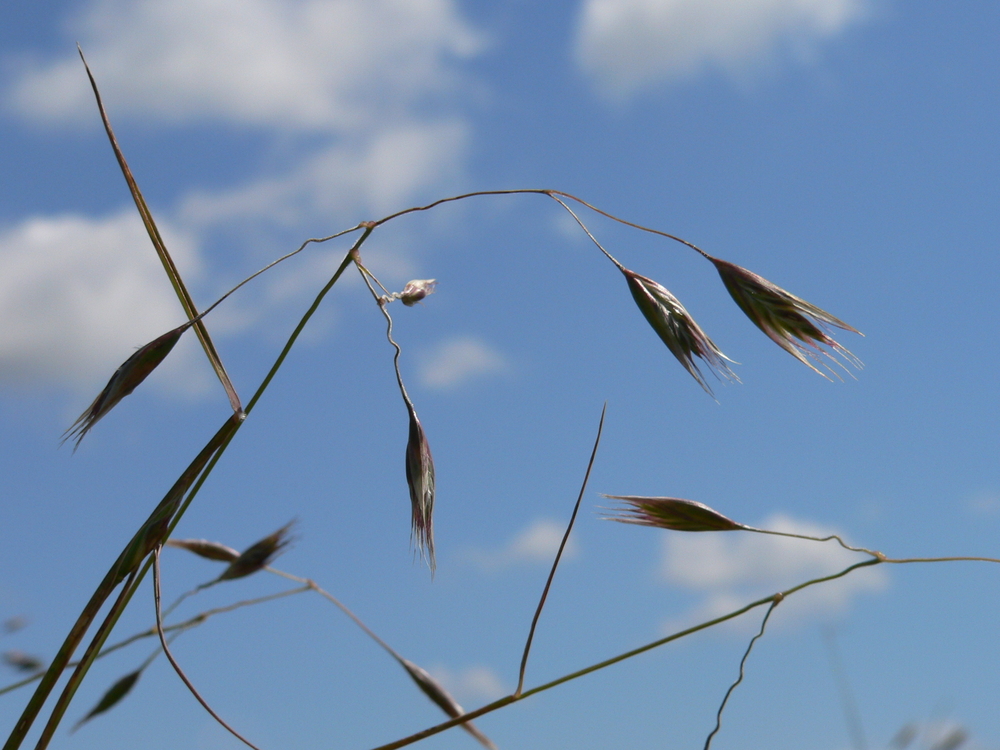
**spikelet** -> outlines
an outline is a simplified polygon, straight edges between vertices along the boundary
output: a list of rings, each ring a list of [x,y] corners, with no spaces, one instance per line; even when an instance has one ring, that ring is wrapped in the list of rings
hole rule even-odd
[[[726,357],[694,320],[678,299],[665,288],[653,280],[629,270],[622,268],[631,293],[641,312],[668,349],[709,395],[714,395],[696,362],[696,357],[702,360],[717,377],[721,376],[731,381],[740,381],[727,363],[733,361]]]
[[[747,527],[728,518],[702,503],[678,498],[604,495],[610,499],[620,500],[628,504],[617,510],[618,515],[608,517],[608,520],[686,532],[725,531],[739,530]]]
[[[114,683],[105,693],[93,709],[75,724],[71,731],[75,732],[79,727],[95,716],[107,711],[119,702],[131,691],[141,674],[141,669],[124,676]]]
[[[447,691],[422,668],[406,659],[400,659],[400,662],[413,680],[422,691],[451,718],[457,718],[465,713],[463,709]],[[498,750],[493,742],[475,727],[471,721],[460,725],[489,750]]]
[[[778,345],[808,367],[824,377],[830,378],[812,363],[821,362],[820,354],[846,368],[823,347],[827,347],[858,369],[863,366],[860,360],[827,333],[829,326],[863,335],[856,329],[827,312],[790,293],[749,270],[723,260],[711,258],[733,299],[750,320]]]
[[[265,568],[292,540],[288,532],[294,524],[293,520],[275,532],[257,542],[242,552],[223,572],[218,579],[220,581],[237,579],[251,575]]]
[[[433,509],[435,493],[435,470],[429,444],[422,426],[414,410],[409,407],[409,436],[406,450],[405,463],[406,476],[411,502],[411,538],[418,555],[425,560],[433,573],[436,567],[433,532]]]
[[[75,450],[85,436],[95,424],[148,377],[170,352],[185,331],[193,324],[189,321],[161,336],[139,349],[117,369],[105,387],[88,408],[84,411],[64,434],[62,442],[75,438]]]

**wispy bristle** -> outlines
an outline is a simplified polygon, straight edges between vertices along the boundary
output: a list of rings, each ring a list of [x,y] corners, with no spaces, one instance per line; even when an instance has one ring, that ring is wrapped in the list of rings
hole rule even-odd
[[[694,320],[678,299],[665,288],[653,280],[626,269],[621,269],[626,278],[631,293],[640,310],[654,330],[675,357],[709,395],[714,395],[695,360],[696,357],[702,360],[716,376],[739,382],[738,378],[727,364],[733,361],[726,357]]]
[[[405,469],[411,502],[411,537],[417,552],[428,564],[433,573],[436,567],[433,532],[433,509],[435,493],[435,475],[433,461],[428,441],[415,411],[411,408],[409,412],[409,436],[406,451]]]

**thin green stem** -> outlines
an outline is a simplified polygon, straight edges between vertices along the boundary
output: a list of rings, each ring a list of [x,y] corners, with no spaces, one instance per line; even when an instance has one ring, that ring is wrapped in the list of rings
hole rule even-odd
[[[160,585],[160,572],[159,557],[162,547],[158,546],[153,550],[153,583],[156,618],[156,628],[163,651],[175,671],[195,698],[216,721],[238,739],[254,750],[260,749],[244,737],[220,717],[200,694],[186,675],[170,651],[162,625]]]
[[[824,537],[819,537],[788,532],[762,529],[740,524],[740,530],[763,534],[787,537],[822,542],[834,540],[843,548],[850,551],[865,553],[877,559],[885,561],[885,556],[880,552],[861,547],[857,547],[849,545],[839,536],[834,534]]]
[[[626,660],[671,642],[738,617],[758,607],[771,604],[777,599],[783,599],[808,587],[843,577],[858,569],[880,564],[882,560],[872,559],[856,563],[836,573],[806,581],[784,591],[755,601],[729,613],[678,632],[563,676],[523,692],[519,697],[512,694],[449,721],[444,722],[398,740],[372,749],[377,750],[394,750],[414,743],[533,695],[537,694]]]
[[[522,692],[528,660],[535,631],[557,569],[573,528],[589,479],[594,464],[601,439],[606,412],[607,402],[604,403],[595,440],[581,487],[565,532],[561,541],[530,626],[519,669],[519,677],[517,687],[513,695],[518,698]]]

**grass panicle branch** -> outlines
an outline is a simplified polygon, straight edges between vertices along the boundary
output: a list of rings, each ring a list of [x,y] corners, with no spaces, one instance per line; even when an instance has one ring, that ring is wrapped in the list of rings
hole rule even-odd
[[[759,631],[750,641],[740,662],[738,677],[730,686],[725,694],[716,714],[716,723],[706,739],[704,750],[710,750],[711,743],[716,734],[720,731],[723,713],[732,694],[744,679],[746,663],[755,644],[764,634],[769,619],[774,610],[783,599],[782,595],[778,594],[773,599],[762,620]]]
[[[387,308],[393,294],[380,295],[372,284],[376,284],[384,291],[388,291],[363,264],[359,255],[355,254],[354,262],[360,274],[386,321],[386,338],[394,350],[393,365],[398,387],[408,413],[408,438],[405,453],[405,472],[411,504],[411,539],[416,553],[428,566],[433,577],[436,567],[433,528],[433,511],[436,487],[435,470],[429,442],[404,383],[400,366],[401,346],[393,339],[393,320]],[[410,293],[413,305],[433,290],[433,279],[409,283],[403,293],[413,285]],[[417,293],[423,291],[418,300]]]
[[[191,682],[172,654],[163,629],[161,613],[160,570],[160,555],[161,547],[159,546],[153,550],[153,584],[157,631],[163,651],[178,676],[196,699],[215,720],[235,737],[254,750],[260,750],[258,747],[245,738],[220,717],[200,694]]]

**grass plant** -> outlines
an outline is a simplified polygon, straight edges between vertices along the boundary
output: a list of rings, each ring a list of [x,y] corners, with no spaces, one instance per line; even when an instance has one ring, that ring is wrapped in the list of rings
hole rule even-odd
[[[837,536],[813,537],[747,526],[699,502],[668,497],[608,496],[625,504],[608,515],[611,520],[658,528],[667,533],[747,533],[792,536],[818,544],[835,542],[861,557],[836,573],[809,579],[721,615],[537,685],[525,685],[533,640],[597,458],[605,412],[601,414],[583,481],[529,628],[513,693],[466,712],[427,671],[395,650],[340,601],[314,581],[271,567],[275,558],[290,541],[291,524],[281,527],[241,553],[218,541],[174,539],[171,534],[251,414],[319,306],[351,266],[359,272],[385,322],[395,376],[409,426],[404,465],[412,510],[412,546],[433,574],[436,565],[433,527],[435,472],[428,436],[406,387],[400,363],[404,348],[393,338],[392,302],[413,305],[434,291],[434,279],[413,280],[399,293],[388,290],[363,263],[364,242],[383,225],[452,202],[515,195],[534,195],[557,202],[624,277],[640,313],[673,356],[706,392],[713,394],[702,367],[720,379],[738,381],[726,357],[675,296],[661,284],[621,264],[596,238],[580,215],[590,211],[641,232],[651,233],[689,248],[713,264],[729,294],[748,318],[780,347],[825,378],[817,364],[836,355],[857,368],[862,363],[831,335],[831,329],[860,333],[845,322],[746,269],[711,256],[687,240],[619,218],[567,192],[547,189],[486,190],[448,197],[303,242],[298,249],[279,258],[200,312],[170,255],[116,139],[95,80],[87,68],[100,114],[116,157],[155,250],[189,321],[151,341],[119,367],[104,389],[65,434],[79,445],[98,422],[145,380],[189,329],[193,329],[225,392],[232,410],[130,539],[96,589],[49,666],[0,689],[2,695],[37,684],[2,750],[20,749],[65,671],[71,673],[47,717],[35,749],[46,749],[94,660],[155,637],[161,645],[112,685],[76,727],[116,707],[138,685],[141,676],[162,650],[192,693],[218,721],[249,747],[256,747],[211,708],[170,651],[170,642],[217,616],[291,596],[320,595],[338,608],[401,667],[415,686],[445,713],[447,720],[374,749],[399,749],[459,725],[486,749],[495,745],[471,720],[691,635],[761,609],[764,615],[739,664],[738,676],[720,700],[716,723],[704,742],[707,750],[722,726],[723,712],[744,676],[753,645],[765,635],[767,623],[782,601],[803,591],[875,566],[962,561],[1000,562],[988,557],[935,557],[893,558],[867,548],[850,546]],[[246,283],[311,245],[343,237],[355,238],[336,270],[308,306],[245,407],[208,332],[211,310]],[[160,605],[161,551],[166,545],[227,565],[218,576],[190,590],[181,600],[228,581],[263,573],[285,577],[296,585],[272,595],[232,602],[179,621],[167,621],[177,602],[163,610]],[[113,643],[108,640],[149,570],[153,570],[157,620],[150,628]],[[80,659],[74,657],[90,630],[94,632]],[[102,621],[97,618],[111,600]]]

